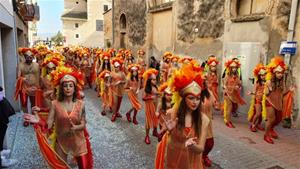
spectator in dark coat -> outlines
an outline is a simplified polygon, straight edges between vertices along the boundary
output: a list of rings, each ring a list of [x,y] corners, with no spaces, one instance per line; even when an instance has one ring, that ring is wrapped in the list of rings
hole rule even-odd
[[[3,150],[3,144],[5,136],[9,121],[9,117],[15,114],[15,112],[13,108],[9,102],[4,96],[4,92],[2,87],[0,85],[0,150],[1,154],[0,163],[0,169],[4,167],[9,167],[15,164],[18,161],[11,159],[7,159],[6,156],[11,152],[8,150]]]

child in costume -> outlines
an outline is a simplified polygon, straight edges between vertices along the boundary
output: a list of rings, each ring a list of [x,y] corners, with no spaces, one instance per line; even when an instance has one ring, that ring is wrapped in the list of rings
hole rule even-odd
[[[224,79],[224,85],[223,83],[224,93],[224,121],[227,127],[231,128],[235,128],[235,127],[232,123],[231,119],[231,115],[234,110],[238,108],[238,105],[243,105],[247,103],[244,100],[241,96],[240,91],[242,84],[240,78],[239,79],[238,68],[240,67],[240,63],[236,60],[232,59],[225,63],[226,69],[226,75]]]
[[[112,104],[111,106],[112,100],[111,82],[111,72],[107,70],[104,70],[99,74],[98,78],[100,81],[100,94],[102,101],[102,110],[101,115],[105,116],[107,110],[111,110]]]
[[[252,132],[256,132],[258,130],[257,129],[262,131],[265,129],[261,126],[262,118],[262,101],[265,85],[265,77],[267,72],[265,66],[261,64],[258,64],[255,68],[253,72],[255,79],[254,91],[253,92],[249,92],[248,94],[253,95],[250,107],[248,114],[248,121],[251,122],[250,129]]]
[[[138,111],[140,111],[142,107],[142,106],[138,98],[138,94],[140,87],[140,79],[139,72],[140,66],[137,64],[132,64],[128,66],[128,77],[127,82],[125,86],[125,89],[127,89],[127,92],[129,100],[132,106],[132,107],[126,114],[126,115],[128,122],[132,122],[131,121],[136,125],[138,124],[138,122],[136,118]],[[134,111],[133,120],[131,120],[131,112]]]
[[[274,144],[273,138],[275,139],[279,138],[277,133],[274,129],[276,125],[277,125],[281,122],[282,118],[282,112],[284,107],[287,107],[292,106],[290,102],[288,106],[288,102],[284,102],[284,96],[290,91],[294,91],[294,86],[292,86],[288,89],[286,86],[284,79],[284,74],[286,69],[287,69],[285,64],[282,58],[278,56],[275,56],[267,66],[268,70],[265,87],[264,94],[262,102],[263,111],[262,112],[263,118],[267,121],[266,124],[266,129],[264,137],[264,139],[267,143]]]
[[[159,95],[157,85],[157,78],[158,72],[156,69],[150,68],[143,74],[144,84],[144,93],[143,100],[145,103],[145,107],[146,121],[145,119],[146,127],[145,125],[146,131],[145,142],[146,144],[150,144],[150,141],[149,132],[152,127],[153,131],[153,136],[157,137],[158,135],[157,128],[158,124],[158,120],[155,114],[157,106],[158,100]]]

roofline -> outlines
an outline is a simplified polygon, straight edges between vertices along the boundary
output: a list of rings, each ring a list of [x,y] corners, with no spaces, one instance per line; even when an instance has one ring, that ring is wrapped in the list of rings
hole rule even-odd
[[[109,9],[103,13],[103,15],[107,13],[113,9],[111,8]]]

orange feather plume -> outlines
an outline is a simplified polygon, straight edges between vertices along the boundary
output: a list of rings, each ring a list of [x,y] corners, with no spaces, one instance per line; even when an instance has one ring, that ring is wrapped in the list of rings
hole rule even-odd
[[[61,79],[65,76],[68,75],[73,76],[76,80],[77,81],[76,86],[81,90],[83,88],[84,84],[84,77],[82,72],[73,67],[65,66],[60,66],[56,68],[56,70],[51,72],[52,82],[53,86],[57,86],[61,83]]]
[[[265,70],[266,72],[266,67],[262,64],[261,63],[257,65],[256,66],[253,71],[253,75],[256,77],[258,77],[259,73],[261,70]]]
[[[172,78],[172,89],[173,87],[174,91],[178,91],[178,92],[185,88],[187,86],[194,81],[202,88],[203,88],[203,82],[204,82],[202,78],[202,71],[199,71],[198,66],[197,68],[194,64],[190,63],[190,64],[185,65],[179,70],[175,71]]]

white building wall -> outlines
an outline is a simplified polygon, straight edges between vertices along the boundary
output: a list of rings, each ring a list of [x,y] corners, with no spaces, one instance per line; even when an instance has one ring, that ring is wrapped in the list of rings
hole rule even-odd
[[[72,19],[64,19],[63,22],[63,34],[66,38],[66,45],[81,45],[89,47],[104,47],[104,31],[98,31],[96,30],[97,24],[95,23],[100,21],[98,20],[102,20],[103,25],[104,23],[104,5],[108,5],[108,9],[112,8],[111,7],[111,0],[88,0],[86,5],[86,9],[88,18],[87,21]],[[70,0],[65,0],[65,11],[72,9],[73,12],[74,10],[74,1],[71,2]],[[75,23],[79,23],[79,28],[75,28]],[[79,34],[79,39],[75,38],[76,34]],[[84,10],[82,7],[80,10]],[[80,9],[76,9],[77,12]],[[104,30],[104,25],[103,27]]]
[[[0,80],[0,84],[4,89],[6,97],[11,103],[15,109],[16,111],[20,110],[19,105],[18,103],[14,101],[13,97],[15,88],[16,78],[17,56],[17,52],[16,31],[14,23],[14,14],[13,10],[12,1],[8,0],[1,0],[0,3],[0,24],[2,25],[0,28]]]
[[[73,10],[71,11],[81,12],[85,12],[87,8],[87,4],[85,0],[65,0],[64,3],[64,9],[65,11],[69,11]],[[77,2],[79,3],[76,3]]]

